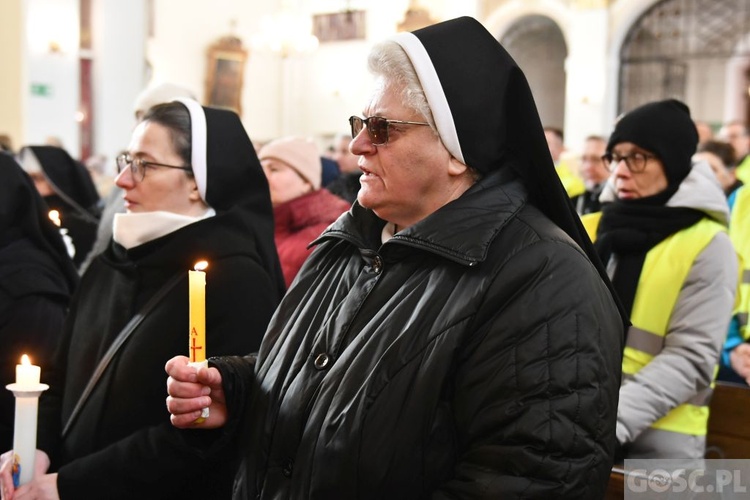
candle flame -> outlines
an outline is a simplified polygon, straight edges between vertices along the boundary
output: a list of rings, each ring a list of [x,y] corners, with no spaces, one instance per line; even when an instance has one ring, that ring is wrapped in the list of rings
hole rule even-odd
[[[196,262],[195,267],[194,265],[194,270],[198,271],[202,271],[206,269],[208,266],[208,262],[204,260],[202,261]]]
[[[29,356],[25,354],[23,354],[21,360],[21,364],[26,366],[30,366],[31,364]]]
[[[59,213],[57,210],[51,210],[48,215],[48,216],[53,222],[57,227],[61,226],[61,221]]]

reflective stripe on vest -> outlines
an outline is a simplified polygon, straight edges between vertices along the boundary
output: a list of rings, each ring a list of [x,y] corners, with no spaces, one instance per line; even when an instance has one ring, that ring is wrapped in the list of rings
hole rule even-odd
[[[628,380],[661,352],[673,310],[677,302],[679,294],[696,258],[717,234],[725,229],[720,223],[705,218],[692,226],[670,236],[655,246],[647,253],[639,279],[631,316],[632,325],[629,330],[623,356],[623,381]],[[689,401],[675,408],[650,426],[653,428],[692,435],[706,435],[709,411],[708,404],[713,389],[707,388],[698,393]]]
[[[743,187],[737,192],[735,203],[732,209],[729,234],[733,244],[740,258],[741,275],[738,287],[735,313],[739,323],[740,333],[743,339],[748,340],[750,336],[747,326],[750,307],[750,222],[750,189]]]

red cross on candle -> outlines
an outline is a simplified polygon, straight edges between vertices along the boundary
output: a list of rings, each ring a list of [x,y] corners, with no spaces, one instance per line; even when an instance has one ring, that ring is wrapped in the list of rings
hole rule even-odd
[[[204,350],[202,346],[197,346],[196,343],[196,338],[194,337],[190,340],[192,340],[190,348],[191,354],[191,362],[195,362],[196,360],[196,351]]]

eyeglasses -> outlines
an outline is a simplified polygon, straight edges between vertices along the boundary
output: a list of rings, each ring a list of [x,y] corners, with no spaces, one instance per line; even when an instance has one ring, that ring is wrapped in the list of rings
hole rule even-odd
[[[631,173],[641,173],[645,168],[649,159],[657,158],[653,155],[636,152],[629,155],[622,155],[607,153],[600,158],[608,165],[608,170],[611,172],[615,170],[617,166],[621,161],[625,162],[626,166]]]
[[[372,116],[364,119],[356,116],[351,116],[349,119],[351,130],[352,138],[355,138],[365,126],[372,145],[379,146],[387,144],[389,139],[389,128],[391,124],[408,125],[430,125],[426,122],[422,122],[395,120],[390,120],[383,117],[376,116]]]
[[[132,158],[128,153],[119,155],[116,159],[117,169],[118,176],[125,168],[130,168],[133,179],[137,182],[141,182],[145,177],[146,167],[163,167],[177,169],[192,172],[192,168],[188,166],[176,166],[147,161],[140,158]]]

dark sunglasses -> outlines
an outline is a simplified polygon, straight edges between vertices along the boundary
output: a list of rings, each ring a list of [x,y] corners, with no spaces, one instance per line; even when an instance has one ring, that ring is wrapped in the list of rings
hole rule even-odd
[[[351,128],[351,134],[353,139],[366,127],[369,138],[373,145],[378,146],[387,144],[389,137],[389,126],[392,124],[407,125],[430,125],[426,122],[405,121],[399,120],[392,120],[377,116],[372,116],[364,119],[357,116],[350,116],[349,121]]]

